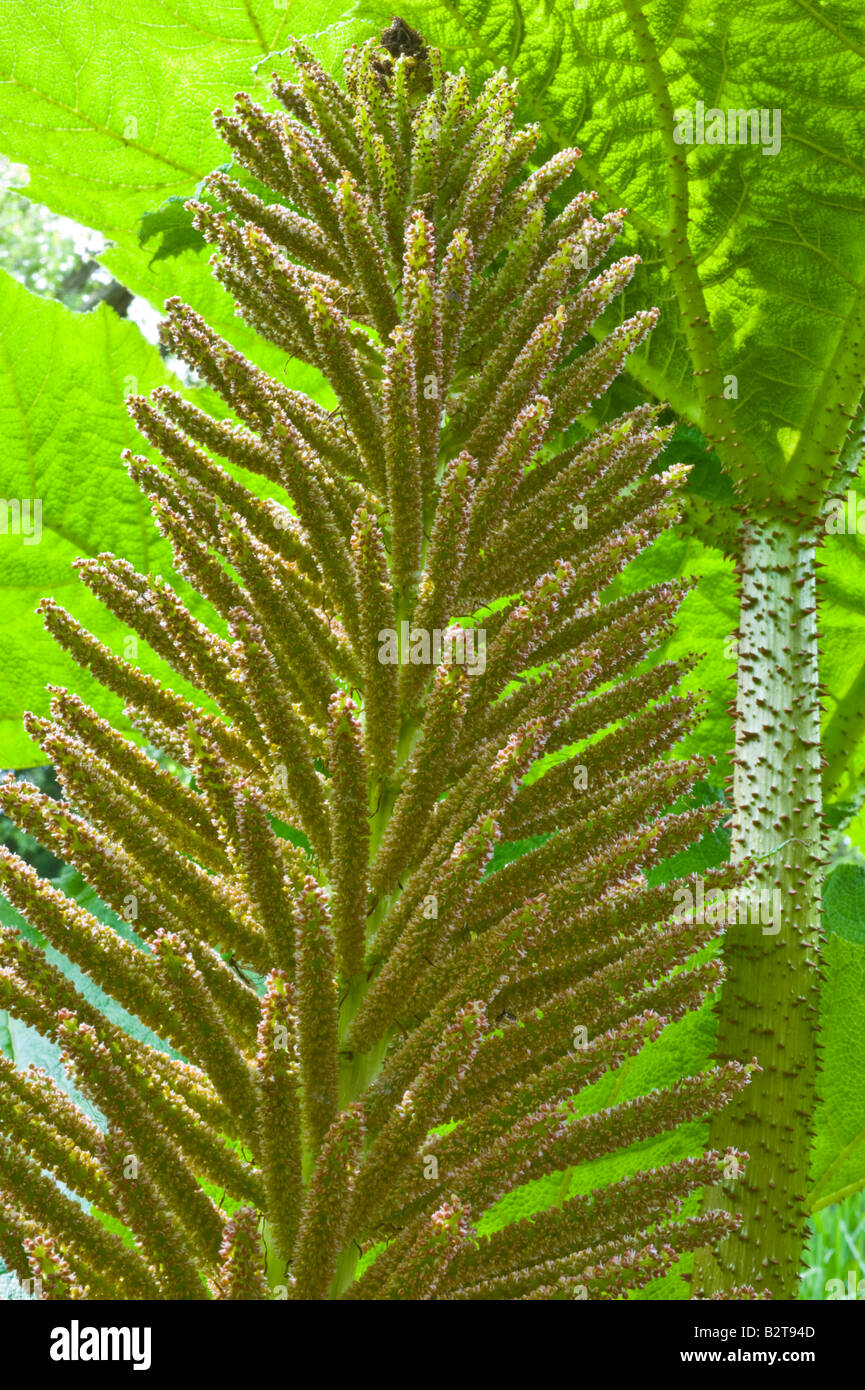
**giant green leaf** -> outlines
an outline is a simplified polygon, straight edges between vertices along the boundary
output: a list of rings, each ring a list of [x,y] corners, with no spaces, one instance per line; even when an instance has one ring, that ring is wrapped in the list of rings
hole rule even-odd
[[[179,0],[148,0],[127,12],[107,0],[69,0],[61,7],[49,0],[29,3],[10,0],[0,44],[0,151],[29,168],[28,197],[103,233],[113,244],[101,259],[123,284],[161,309],[168,295],[179,295],[207,319],[211,326],[268,371],[279,375],[287,369],[285,354],[271,347],[235,317],[233,302],[210,275],[207,252],[189,250],[171,259],[157,259],[159,240],[141,243],[142,219],[151,218],[171,200],[193,197],[202,178],[231,156],[211,125],[214,107],[231,105],[235,91],[245,90],[264,100],[271,71],[287,65],[284,49],[290,35],[309,36],[323,62],[332,66],[346,45],[349,27],[332,23],[342,7],[331,0],[212,0],[204,7]],[[320,374],[296,362],[291,364],[292,387],[324,395]]]
[[[169,544],[159,537],[144,498],[125,472],[120,456],[125,447],[148,453],[123,407],[126,393],[150,390],[169,379],[159,355],[134,326],[104,306],[83,317],[31,293],[0,272],[0,407],[4,448],[0,518],[0,559],[4,596],[0,624],[4,656],[0,703],[0,766],[30,766],[45,760],[21,725],[23,711],[45,712],[47,683],[70,684],[84,699],[94,699],[98,688],[88,673],[76,666],[45,631],[35,609],[42,596],[51,595],[118,652],[131,656],[127,633],[84,588],[72,567],[75,558],[109,551],[123,556],[143,571],[172,577]],[[135,658],[143,671],[165,670],[141,643]],[[100,695],[101,706],[116,711],[117,703]],[[35,502],[41,507],[41,535],[36,525]]]
[[[202,177],[225,160],[225,148],[211,125],[211,113],[218,104],[228,105],[239,89],[262,95],[272,66],[266,60],[284,48],[291,34],[313,34],[336,19],[340,7],[326,0],[207,0],[143,0],[126,7],[110,0],[6,0],[0,46],[0,150],[30,169],[28,196],[121,242],[135,230],[139,218],[173,195],[189,195]],[[341,45],[336,34],[329,45],[335,52]]]
[[[809,1200],[812,1210],[821,1209],[865,1187],[865,867],[842,862],[828,875],[824,891],[824,908],[827,939],[823,954],[825,978],[821,992],[821,1030],[823,1060]]]
[[[862,797],[861,785],[865,762],[865,539],[854,533],[828,536],[822,554],[820,623],[821,631],[821,680],[825,689],[824,754],[826,761],[824,788],[828,798],[842,797],[854,802]]]

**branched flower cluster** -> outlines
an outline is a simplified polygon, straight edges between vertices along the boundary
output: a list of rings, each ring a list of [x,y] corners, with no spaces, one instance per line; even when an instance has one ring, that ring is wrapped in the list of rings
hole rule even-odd
[[[214,610],[212,631],[162,582],[107,554],[78,564],[82,581],[201,695],[192,702],[112,653],[50,599],[42,608],[53,636],[123,702],[145,740],[192,773],[180,780],[65,689],[52,689],[51,717],[28,720],[64,787],[62,803],[11,780],[1,790],[5,812],[79,871],[115,912],[134,901],[134,937],[123,938],[7,852],[0,855],[0,885],[35,930],[168,1045],[153,1049],[109,1021],[32,942],[8,927],[0,935],[0,1006],[60,1044],[68,1074],[105,1121],[96,1126],[45,1074],[0,1063],[0,1254],[24,1279],[37,1273],[47,1298],[523,1299],[624,1297],[735,1225],[724,1213],[680,1219],[683,1199],[719,1175],[720,1153],[653,1169],[481,1236],[482,1216],[516,1186],[589,1162],[715,1111],[748,1081],[738,1062],[578,1117],[580,1096],[718,986],[717,963],[682,968],[721,928],[673,919],[677,882],[650,887],[644,873],[715,825],[718,808],[673,809],[706,767],[667,756],[700,715],[696,700],[675,693],[686,662],[633,671],[667,637],[684,587],[672,583],[604,602],[603,590],[675,518],[681,471],[651,472],[668,434],[642,406],[589,436],[572,428],[651,329],[656,314],[641,311],[595,343],[586,333],[634,273],[633,257],[600,267],[622,224],[621,211],[596,219],[585,192],[548,212],[580,156],[572,149],[527,172],[539,129],[514,125],[515,89],[499,74],[473,99],[465,75],[445,75],[439,57],[400,23],[346,57],[344,89],[295,43],[296,82],[275,79],[278,114],[239,94],[233,114],[215,113],[238,174],[214,173],[194,219],[215,250],[213,269],[247,323],[287,355],[321,371],[336,397],[332,410],[258,369],[177,298],[168,301],[164,341],[224,403],[214,416],[168,387],[130,403],[134,420],[162,461],[127,458],[184,575]],[[274,507],[239,479],[252,473],[287,500]],[[496,848],[534,837],[532,849],[511,861]]]

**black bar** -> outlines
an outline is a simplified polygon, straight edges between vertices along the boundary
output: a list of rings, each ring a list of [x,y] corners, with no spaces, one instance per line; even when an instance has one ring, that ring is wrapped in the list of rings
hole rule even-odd
[[[823,1382],[836,1374],[853,1383],[863,1370],[863,1317],[846,1297],[835,1302],[574,1302],[557,1310],[512,1310],[503,1325],[493,1305],[463,1305],[447,1315],[425,1305],[355,1303],[336,1308],[331,1304],[260,1303],[0,1302],[0,1340],[21,1359],[21,1369],[61,1385],[71,1376],[143,1376],[188,1375],[195,1388],[201,1375],[215,1375],[215,1385],[238,1385],[239,1390],[276,1373],[287,1386],[297,1377],[371,1375],[374,1364],[403,1379],[451,1377],[457,1363],[477,1360],[487,1373],[500,1363],[503,1373],[517,1376],[524,1357],[534,1360],[543,1352],[546,1380],[569,1376],[616,1381],[631,1370],[658,1378],[662,1385],[669,1374],[698,1383],[706,1368],[734,1374],[759,1368],[770,1386],[777,1373],[806,1370]],[[404,1353],[417,1345],[416,1331],[431,1340],[420,1366]],[[554,1359],[548,1338],[552,1330],[557,1338]],[[541,1332],[546,1344],[531,1340]]]

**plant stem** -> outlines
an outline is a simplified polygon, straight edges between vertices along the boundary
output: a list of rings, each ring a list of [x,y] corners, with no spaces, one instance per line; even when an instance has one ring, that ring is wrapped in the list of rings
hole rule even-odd
[[[736,1211],[744,1218],[741,1230],[722,1244],[717,1262],[703,1251],[695,1263],[695,1293],[702,1297],[731,1285],[748,1284],[782,1299],[796,1298],[806,1232],[806,1193],[815,1099],[819,973],[821,883],[824,854],[821,805],[820,728],[814,537],[789,523],[764,516],[749,524],[741,560],[741,614],[734,770],[733,859],[756,864],[751,886],[759,890],[763,911],[731,926],[729,907],[724,952],[726,977],[719,1006],[718,1059],[757,1060],[760,1067],[746,1091],[711,1122],[710,1141],[714,1147],[734,1145],[751,1155],[743,1177],[707,1194],[707,1205]]]

